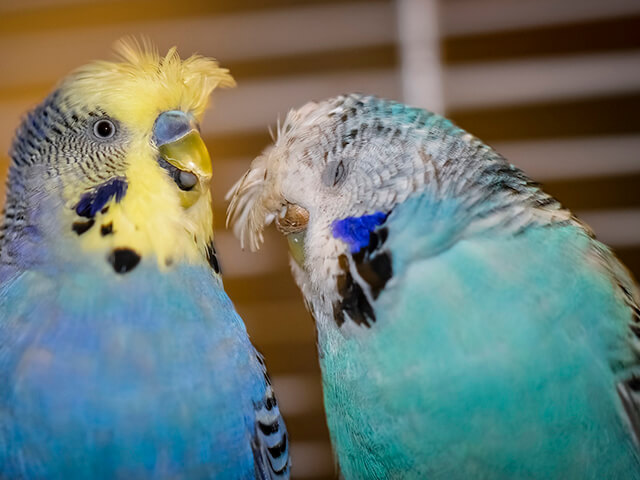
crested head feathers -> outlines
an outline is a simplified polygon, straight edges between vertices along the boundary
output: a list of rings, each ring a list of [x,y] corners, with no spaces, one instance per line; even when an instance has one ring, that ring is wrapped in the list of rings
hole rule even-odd
[[[141,43],[130,37],[117,42],[114,47],[119,61],[94,61],[77,69],[62,81],[61,89],[70,105],[100,105],[116,117],[126,118],[128,123],[137,125],[140,129],[149,129],[159,112],[165,110],[177,109],[191,112],[198,120],[206,108],[210,94],[216,87],[233,87],[235,82],[227,69],[221,68],[215,60],[199,55],[193,55],[183,60],[179,56],[176,47],[172,47],[165,56],[161,56],[152,44],[144,39]]]

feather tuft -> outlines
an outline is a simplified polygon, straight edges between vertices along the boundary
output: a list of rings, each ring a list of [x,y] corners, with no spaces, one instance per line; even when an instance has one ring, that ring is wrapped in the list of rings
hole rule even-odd
[[[116,116],[138,125],[142,128],[148,129],[159,113],[164,110],[179,109],[192,112],[199,120],[207,107],[211,92],[218,87],[233,87],[235,82],[227,69],[223,68],[213,59],[198,55],[193,55],[183,60],[179,55],[176,47],[170,48],[165,56],[161,56],[151,41],[146,38],[125,37],[115,43],[116,61],[95,61],[79,68],[73,72],[62,82],[61,89],[69,106],[98,105]]]
[[[227,227],[232,224],[234,233],[239,240],[243,249],[248,246],[251,251],[257,251],[263,243],[263,231],[268,222],[268,216],[281,207],[282,197],[265,180],[268,164],[268,150],[254,160],[249,171],[230,189],[225,198],[230,202],[227,212]]]

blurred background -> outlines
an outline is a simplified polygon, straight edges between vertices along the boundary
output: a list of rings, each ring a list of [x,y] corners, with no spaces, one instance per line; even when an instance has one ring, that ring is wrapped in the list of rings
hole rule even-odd
[[[294,478],[336,478],[321,402],[321,385],[316,356],[314,326],[289,275],[285,241],[271,230],[259,254],[243,253],[224,226],[225,210],[224,194],[269,140],[267,127],[306,101],[353,91],[372,93],[445,113],[461,126],[492,145],[590,224],[601,240],[611,245],[636,276],[640,278],[640,0],[184,0],[164,3],[157,0],[0,0],[0,165],[3,200],[10,139],[23,114],[46,95],[60,77],[88,60],[111,57],[112,42],[125,35],[147,35],[163,51],[176,44],[184,57],[196,52],[217,58],[238,79],[237,89],[217,92],[202,128],[214,162],[213,197],[217,231],[216,238],[227,290],[247,324],[252,340],[265,356],[291,434]]]

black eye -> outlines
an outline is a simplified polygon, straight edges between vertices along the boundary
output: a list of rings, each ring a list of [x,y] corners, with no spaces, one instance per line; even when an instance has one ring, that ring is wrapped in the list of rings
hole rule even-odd
[[[116,129],[114,123],[106,119],[102,119],[97,121],[94,125],[93,130],[95,136],[102,139],[107,139],[112,137],[115,133]]]
[[[322,180],[325,185],[332,187],[339,185],[344,179],[346,174],[345,164],[341,161],[331,161],[326,165],[325,169],[322,174]]]
[[[333,186],[336,186],[342,179],[344,175],[345,171],[343,162],[341,160],[337,166],[335,170],[333,184]]]

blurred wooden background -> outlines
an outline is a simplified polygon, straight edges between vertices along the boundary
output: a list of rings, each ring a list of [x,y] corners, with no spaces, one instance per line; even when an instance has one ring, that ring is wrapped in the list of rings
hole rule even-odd
[[[163,51],[175,44],[183,56],[196,52],[217,58],[238,79],[238,89],[217,92],[203,128],[214,162],[214,205],[217,227],[216,239],[227,289],[247,324],[252,339],[265,356],[291,434],[294,478],[334,478],[333,463],[323,414],[313,326],[288,272],[285,242],[271,230],[260,254],[242,253],[224,226],[225,192],[269,141],[267,128],[290,109],[310,100],[351,91],[372,93],[445,112],[460,125],[492,145],[536,179],[594,228],[599,238],[614,247],[625,263],[640,277],[640,1],[632,0],[189,0],[166,2],[146,0],[0,0],[0,170],[4,180],[12,134],[24,112],[43,98],[61,76],[90,59],[109,58],[112,42],[124,35],[147,35]]]

